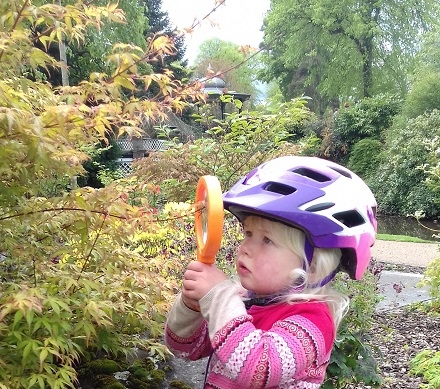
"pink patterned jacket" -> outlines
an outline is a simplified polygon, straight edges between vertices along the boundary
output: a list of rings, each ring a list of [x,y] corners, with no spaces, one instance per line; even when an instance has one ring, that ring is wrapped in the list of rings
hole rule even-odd
[[[200,302],[201,313],[188,309],[179,295],[169,314],[165,331],[165,340],[167,345],[177,356],[194,360],[211,355],[205,389],[284,388],[319,388],[324,379],[335,336],[335,328],[328,306],[324,302],[312,301],[291,304],[283,303],[261,306],[253,306],[247,311],[233,281],[224,281],[213,288]]]

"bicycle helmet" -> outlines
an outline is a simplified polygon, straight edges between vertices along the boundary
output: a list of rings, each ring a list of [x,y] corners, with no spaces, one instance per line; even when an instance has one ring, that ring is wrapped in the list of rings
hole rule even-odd
[[[224,207],[242,221],[247,214],[258,215],[302,230],[306,236],[305,250],[309,264],[313,255],[313,247],[322,248],[340,248],[342,253],[340,264],[340,270],[347,272],[351,279],[361,279],[371,258],[370,248],[374,244],[377,230],[376,210],[377,204],[372,192],[359,176],[342,166],[326,160],[314,157],[292,156],[284,156],[262,164],[241,179],[228,191],[223,194]]]

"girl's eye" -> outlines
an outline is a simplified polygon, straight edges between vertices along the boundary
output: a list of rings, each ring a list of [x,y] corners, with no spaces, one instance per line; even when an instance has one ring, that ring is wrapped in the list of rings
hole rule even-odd
[[[244,236],[247,237],[251,237],[252,236],[252,232],[250,231],[244,231]]]
[[[269,237],[264,237],[263,239],[264,243],[272,243],[271,239],[267,238]]]

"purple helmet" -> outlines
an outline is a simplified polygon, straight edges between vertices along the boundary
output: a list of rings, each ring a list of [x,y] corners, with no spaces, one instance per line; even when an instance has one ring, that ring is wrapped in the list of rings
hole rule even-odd
[[[361,279],[371,258],[370,247],[374,244],[377,230],[376,211],[377,204],[373,194],[360,177],[341,165],[315,157],[284,156],[262,164],[241,179],[228,191],[223,195],[224,207],[241,220],[248,214],[258,215],[303,230],[312,246],[320,248],[340,248],[342,252],[340,268],[347,272],[352,279]]]

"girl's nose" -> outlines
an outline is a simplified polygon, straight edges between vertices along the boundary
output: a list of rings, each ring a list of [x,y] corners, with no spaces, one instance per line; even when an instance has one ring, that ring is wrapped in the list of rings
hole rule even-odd
[[[241,243],[238,250],[240,254],[243,254],[250,255],[251,251],[251,245],[249,240],[244,239]]]

